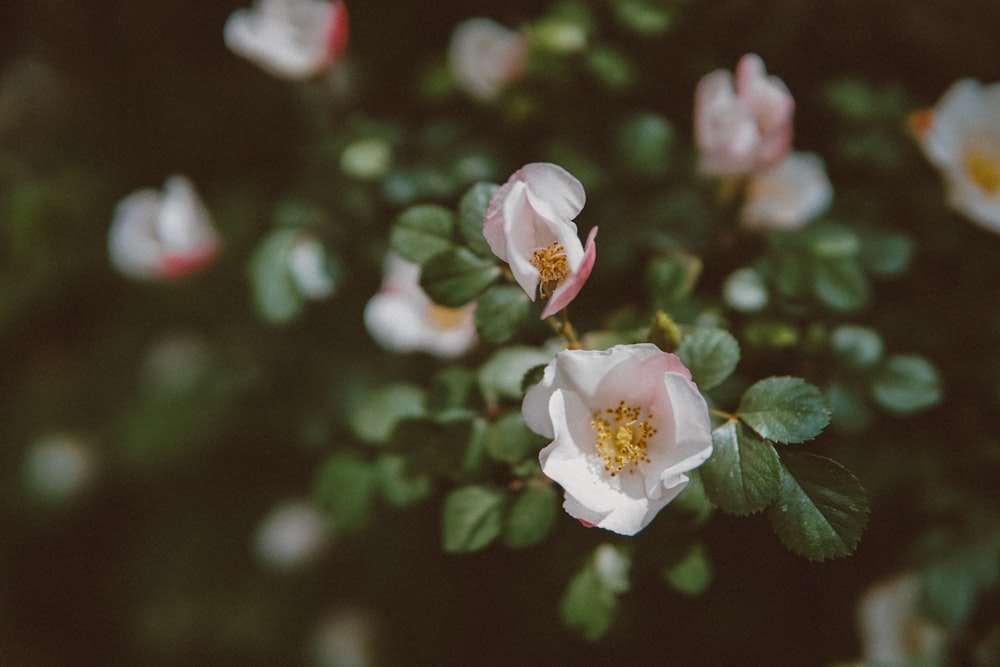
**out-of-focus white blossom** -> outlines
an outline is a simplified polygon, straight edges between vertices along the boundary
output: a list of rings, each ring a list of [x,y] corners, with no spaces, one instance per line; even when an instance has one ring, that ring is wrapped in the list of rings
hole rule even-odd
[[[343,608],[331,613],[318,624],[311,638],[309,652],[311,660],[309,664],[319,667],[372,667],[377,664],[376,643],[378,637],[375,619],[369,612],[354,608]]]
[[[934,108],[915,113],[911,118],[910,127],[928,159],[942,174],[948,193],[948,201],[952,207],[973,221],[995,232],[1000,232],[1000,82],[986,85],[970,79],[964,79],[953,84]]]
[[[540,315],[543,319],[564,309],[578,294],[592,271],[596,256],[595,238],[598,228],[592,228],[584,245],[579,239],[574,219],[584,207],[585,195],[582,183],[562,167],[549,163],[531,163],[519,169],[492,196],[485,215],[483,233],[491,249],[498,258],[508,263],[517,283],[534,302],[537,294],[550,300]]]
[[[365,324],[371,336],[387,350],[405,353],[421,351],[445,358],[461,356],[477,342],[474,319],[475,303],[458,308],[447,308],[434,303],[419,285],[420,267],[394,254],[387,256],[381,290],[369,300],[364,312]]]
[[[49,502],[65,502],[83,493],[93,481],[98,471],[98,461],[93,449],[78,437],[70,434],[58,433],[41,438],[27,449],[23,462],[23,472],[26,484],[32,493]]]
[[[506,85],[517,79],[522,74],[528,49],[528,40],[521,32],[510,29],[490,19],[481,17],[467,20],[457,25],[452,35],[448,52],[449,67],[456,82],[469,95],[481,101],[489,101],[495,99]]]
[[[218,253],[220,242],[209,215],[189,180],[181,176],[172,176],[166,180],[163,190],[145,189],[130,194],[117,205],[109,231],[109,257],[113,266],[126,276],[138,279],[154,279],[175,278],[196,272],[211,262]]]
[[[254,63],[274,76],[291,79],[306,79],[317,75],[336,64],[346,48],[349,32],[346,4],[341,0],[257,0],[252,8],[237,9],[228,19],[224,28],[224,39],[230,50]]]
[[[921,616],[918,609],[918,580],[913,573],[904,573],[888,579],[877,582],[866,591],[859,601],[857,609],[857,620],[863,659],[866,665],[902,666],[937,658],[944,644],[945,635],[942,629]]]
[[[817,154],[793,152],[777,165],[761,171],[754,172],[747,181],[743,206],[741,212],[741,223],[745,228],[754,230],[791,229],[802,227],[826,210],[832,201],[833,191],[822,160]]]
[[[313,504],[303,501],[287,501],[275,507],[263,518],[256,531],[254,538],[254,550],[261,563],[278,570],[291,570],[306,564],[321,554],[329,542],[330,534],[330,526],[321,511]]]
[[[719,176],[738,176],[779,163],[791,149],[793,133],[794,100],[782,80],[767,74],[763,60],[755,54],[747,54],[738,61],[734,80],[730,72],[720,69],[705,75],[698,83],[695,94],[694,132],[699,154],[699,169],[703,174]]]
[[[314,237],[306,234],[299,234],[288,250],[288,271],[299,294],[309,300],[320,300],[328,297],[334,292],[336,285],[331,269],[329,258],[323,245]]]

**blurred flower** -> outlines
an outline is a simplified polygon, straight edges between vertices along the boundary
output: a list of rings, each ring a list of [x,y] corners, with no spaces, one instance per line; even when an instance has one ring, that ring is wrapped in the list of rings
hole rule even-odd
[[[70,434],[57,433],[41,438],[29,447],[25,454],[23,469],[26,484],[31,491],[44,500],[54,502],[64,502],[81,494],[93,481],[97,472],[97,458],[93,450],[78,437]]]
[[[950,205],[970,219],[995,232],[1000,232],[1000,82],[985,86],[969,78],[954,83],[933,109],[917,112],[910,118],[910,126],[929,161],[941,171],[947,187]]]
[[[288,268],[289,274],[299,294],[306,299],[315,300],[325,299],[333,293],[336,286],[328,256],[324,247],[315,237],[307,234],[299,234],[291,245],[288,251]]]
[[[740,60],[736,68],[735,89],[732,75],[726,70],[717,70],[704,76],[697,85],[695,96],[694,133],[700,155],[699,168],[704,174],[720,176],[744,175],[754,170],[774,165],[780,162],[790,150],[793,133],[794,101],[784,83],[776,76],[768,76],[762,59],[754,54],[746,54]]]
[[[435,304],[419,286],[420,267],[391,253],[387,258],[381,290],[369,300],[364,313],[365,324],[372,337],[386,349],[403,353],[423,351],[442,358],[461,356],[476,343],[477,339],[473,317],[476,305],[471,304],[458,308],[448,308]]]
[[[943,647],[945,638],[942,629],[921,616],[918,610],[918,579],[911,573],[903,573],[888,579],[877,582],[866,591],[859,601],[857,611],[858,630],[860,635],[863,661],[869,665],[907,665],[937,657]]]
[[[211,223],[210,217],[189,180],[180,176],[173,176],[167,179],[162,192],[151,189],[143,189],[129,195],[117,205],[109,232],[109,253],[111,262],[121,273],[132,278],[145,279],[175,278],[196,272],[212,261],[219,250],[219,238]]]
[[[224,39],[230,50],[251,61],[274,76],[291,79],[305,79],[316,75],[336,64],[346,48],[349,31],[347,8],[342,0],[258,0],[252,8],[235,10],[224,26]]]
[[[565,492],[564,510],[584,523],[627,535],[635,535],[687,486],[687,472],[701,465],[712,453],[711,427],[706,403],[679,358],[650,344],[618,345],[606,351],[563,350],[547,365],[542,381],[527,393],[521,410],[528,428],[554,441],[541,450],[539,457],[544,473],[562,486]]]
[[[833,189],[827,175],[823,161],[817,154],[792,152],[778,165],[753,173],[747,182],[744,202],[741,213],[741,223],[745,228],[757,230],[779,229],[792,229],[801,227],[826,210],[832,201]]]
[[[287,501],[273,508],[259,524],[254,537],[254,550],[261,562],[270,567],[279,570],[292,570],[305,564],[317,557],[329,543],[330,529],[326,519],[319,509],[310,503],[303,501]]]
[[[481,101],[490,101],[499,95],[504,86],[515,80],[522,74],[528,49],[528,41],[522,33],[508,28],[488,18],[474,18],[462,22],[456,26],[451,38],[448,53],[450,70],[459,87],[473,97]]]
[[[377,632],[375,620],[370,613],[359,609],[343,608],[332,613],[320,623],[313,634],[311,642],[311,664],[317,667],[367,667],[377,664],[376,646]]]
[[[578,238],[576,224],[571,220],[584,208],[585,194],[581,183],[562,167],[548,163],[532,163],[521,168],[492,196],[484,220],[484,235],[495,256],[508,263],[516,281],[533,301],[539,292],[541,297],[551,299],[541,314],[542,319],[561,311],[575,298],[591,273],[596,257],[595,239],[597,228],[590,230],[585,247]]]

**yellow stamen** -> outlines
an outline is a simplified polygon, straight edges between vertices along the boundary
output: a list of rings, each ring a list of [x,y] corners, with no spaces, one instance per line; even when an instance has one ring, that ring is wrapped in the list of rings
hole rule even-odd
[[[450,308],[431,303],[429,314],[431,323],[434,328],[439,331],[443,331],[453,329],[459,326],[462,322],[465,315],[464,309],[460,308]]]
[[[963,154],[963,165],[970,178],[985,191],[994,196],[1000,195],[1000,161],[997,157],[973,148],[966,150]]]
[[[599,456],[604,463],[604,468],[613,478],[627,468],[629,474],[634,474],[640,463],[651,463],[648,453],[649,441],[657,433],[657,429],[652,426],[653,414],[647,412],[645,419],[641,420],[642,408],[626,405],[625,401],[621,401],[617,407],[596,411],[590,424],[596,433],[596,448]]]
[[[533,252],[530,262],[539,272],[539,290],[542,298],[548,298],[559,284],[570,272],[564,247],[557,242],[553,242],[550,246]]]

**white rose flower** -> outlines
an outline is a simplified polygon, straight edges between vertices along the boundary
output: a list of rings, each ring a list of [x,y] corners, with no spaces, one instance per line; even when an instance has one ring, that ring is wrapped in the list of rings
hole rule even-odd
[[[277,570],[292,570],[305,564],[319,556],[327,545],[331,534],[327,521],[320,510],[311,503],[303,501],[286,501],[273,508],[262,520],[258,526],[254,536],[254,550],[261,562]]]
[[[291,79],[303,79],[312,77],[335,64],[345,50],[349,32],[346,4],[341,0],[258,0],[252,8],[237,9],[228,19],[224,27],[224,40],[229,49],[236,54],[249,60],[274,76]]]
[[[509,264],[516,281],[533,301],[538,293],[550,301],[541,313],[542,320],[562,310],[575,298],[591,273],[596,257],[595,237],[598,229],[592,227],[584,247],[579,238],[576,225],[572,220],[584,208],[585,194],[582,184],[565,169],[551,163],[532,163],[521,168],[492,196],[484,220],[484,236],[495,255]]]
[[[565,490],[564,510],[581,522],[627,535],[635,535],[686,487],[689,480],[685,473],[701,465],[712,453],[711,427],[707,405],[679,358],[650,344],[618,345],[606,351],[564,350],[546,368],[542,381],[526,394],[521,411],[530,429],[554,440],[539,452],[543,472]]]
[[[522,74],[529,42],[522,33],[508,28],[488,18],[474,18],[462,22],[456,26],[449,45],[448,60],[451,73],[459,87],[473,97],[481,101],[489,101],[495,99],[506,85]]]
[[[757,230],[782,229],[795,229],[805,225],[828,208],[833,198],[833,188],[827,176],[823,161],[818,155],[811,153],[792,152],[779,165],[754,173],[747,182],[741,216],[741,223],[745,228]]]
[[[204,267],[217,255],[220,243],[208,213],[189,180],[180,176],[172,176],[166,181],[162,192],[146,188],[127,196],[117,205],[109,231],[109,256],[112,264],[124,275],[140,279],[157,279],[178,277],[192,273]]]
[[[448,308],[434,303],[419,286],[420,267],[391,253],[387,258],[381,290],[369,300],[364,312],[364,320],[369,333],[381,346],[392,351],[405,353],[422,351],[444,358],[461,356],[478,341],[474,321],[475,303],[458,308]]]
[[[964,79],[957,82],[949,89],[933,109],[917,112],[911,118],[911,127],[928,160],[941,172],[947,188],[950,205],[968,218],[994,232],[1000,232],[1000,82],[985,86],[974,80]]]

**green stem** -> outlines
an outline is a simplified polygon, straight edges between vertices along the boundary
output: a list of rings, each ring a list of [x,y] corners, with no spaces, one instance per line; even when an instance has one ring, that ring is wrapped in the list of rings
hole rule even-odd
[[[713,415],[721,418],[728,421],[737,421],[738,417],[736,414],[730,413],[714,408],[709,408],[709,413]]]

